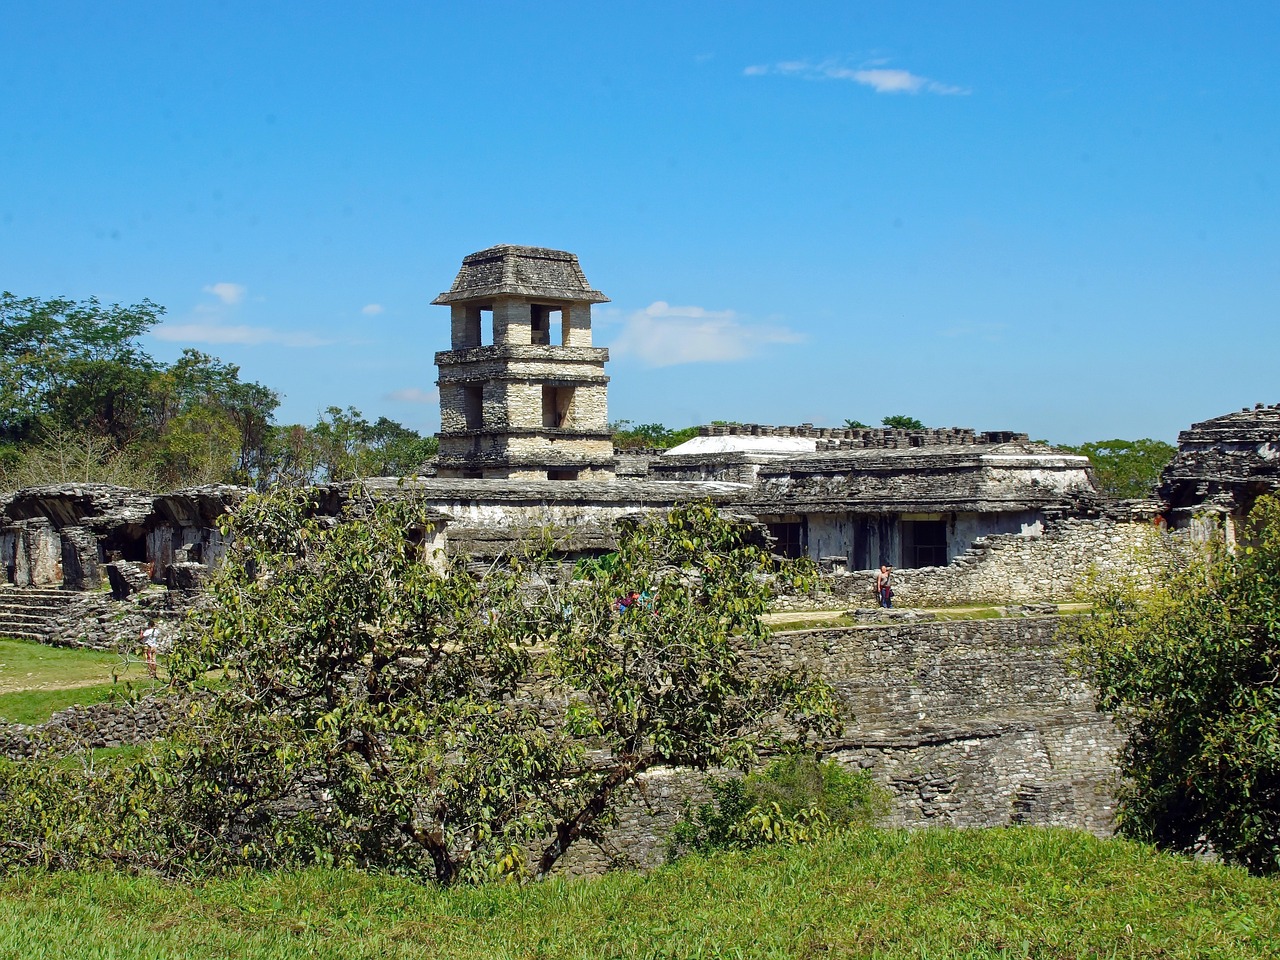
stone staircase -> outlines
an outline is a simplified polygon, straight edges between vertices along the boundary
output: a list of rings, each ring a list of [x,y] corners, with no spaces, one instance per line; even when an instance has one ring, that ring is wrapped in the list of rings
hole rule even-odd
[[[4,587],[0,589],[0,637],[45,642],[49,637],[56,619],[80,595],[75,592],[56,589]]]

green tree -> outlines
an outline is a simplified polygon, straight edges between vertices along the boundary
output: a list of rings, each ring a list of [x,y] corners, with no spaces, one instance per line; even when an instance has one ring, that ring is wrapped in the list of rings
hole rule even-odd
[[[0,294],[0,436],[11,441],[30,439],[42,422],[51,420],[61,426],[91,431],[123,443],[135,437],[148,406],[148,383],[156,365],[136,341],[159,320],[165,310],[148,300],[132,306],[104,305],[94,298],[81,302],[64,299],[19,298],[6,291]]]
[[[1219,538],[1202,550],[1171,550],[1152,589],[1120,583],[1107,584],[1083,628],[1083,657],[1103,709],[1115,712],[1127,736],[1120,764],[1125,777],[1120,810],[1120,828],[1126,834],[1177,850],[1197,850],[1209,845],[1226,859],[1260,874],[1280,870],[1280,502],[1272,496],[1259,499],[1234,550]]]
[[[583,566],[580,580],[564,580],[550,553],[515,559],[478,577],[463,561],[442,565],[422,547],[430,515],[412,497],[373,502],[357,494],[342,523],[325,522],[299,492],[251,498],[226,525],[236,545],[213,582],[210,601],[171,661],[178,687],[198,686],[211,669],[223,677],[218,692],[149,769],[170,813],[158,825],[178,861],[185,864],[279,866],[327,862],[419,872],[446,884],[514,871],[543,875],[583,836],[591,836],[644,772],[660,765],[748,765],[763,745],[828,727],[834,712],[830,689],[796,672],[776,676],[753,665],[748,652],[768,636],[762,621],[775,561],[711,507],[682,508],[624,529],[613,563]],[[623,614],[612,601],[630,591],[642,596]]]
[[[866,429],[869,425],[864,423],[859,420],[846,418],[843,422],[844,427],[848,429]]]
[[[1152,495],[1160,480],[1161,474],[1177,452],[1176,447],[1162,441],[1143,439],[1131,441],[1115,439],[1086,443],[1079,446],[1057,445],[1059,449],[1088,457],[1092,466],[1101,492],[1108,496],[1120,499],[1144,498]]]
[[[622,450],[630,450],[647,448],[668,449],[678,445],[698,435],[699,430],[697,426],[677,429],[666,428],[662,423],[652,423],[636,425],[630,420],[620,420],[610,424],[615,448]]]
[[[907,430],[921,430],[925,429],[924,423],[920,420],[916,418],[904,415],[885,416],[882,420],[882,425],[889,428]]]

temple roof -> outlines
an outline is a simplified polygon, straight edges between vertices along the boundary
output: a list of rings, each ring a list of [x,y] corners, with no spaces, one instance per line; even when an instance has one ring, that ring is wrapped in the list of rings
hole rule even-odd
[[[1179,434],[1177,454],[1164,470],[1157,493],[1176,512],[1188,515],[1213,508],[1246,514],[1260,493],[1280,491],[1280,404],[1250,407],[1194,424]]]
[[[537,247],[502,244],[466,256],[450,290],[442,293],[432,302],[438,305],[503,296],[513,296],[535,299],[596,303],[607,302],[609,298],[589,286],[576,255],[570,252]]]

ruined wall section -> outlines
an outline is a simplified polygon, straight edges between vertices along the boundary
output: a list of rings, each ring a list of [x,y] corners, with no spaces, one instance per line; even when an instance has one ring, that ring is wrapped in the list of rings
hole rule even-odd
[[[1065,518],[1048,521],[1041,535],[1007,534],[979,537],[972,546],[946,566],[893,570],[894,604],[901,606],[942,606],[1073,600],[1091,576],[1124,576],[1148,583],[1152,569],[1150,558],[1183,534],[1165,530],[1146,519],[1144,510],[1131,519],[1113,517]],[[834,572],[823,579],[823,591],[819,596],[777,598],[776,609],[809,609],[839,605],[854,607],[874,606],[874,570]]]
[[[773,667],[815,670],[834,686],[844,712],[852,718],[837,737],[823,745],[824,753],[851,768],[865,770],[890,793],[889,826],[991,827],[1018,824],[1072,827],[1105,836],[1114,828],[1116,759],[1123,737],[1110,718],[1095,711],[1093,690],[1068,666],[1073,618],[1039,617],[815,630],[776,634],[759,657]],[[598,846],[578,845],[563,866],[567,873],[597,873],[614,863],[652,867],[663,860],[669,831],[690,806],[707,800],[707,776],[684,770],[658,770],[645,777]]]

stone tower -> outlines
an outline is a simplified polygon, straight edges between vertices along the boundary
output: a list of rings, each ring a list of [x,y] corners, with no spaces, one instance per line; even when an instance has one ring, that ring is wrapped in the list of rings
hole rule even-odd
[[[572,480],[613,478],[613,446],[607,423],[607,349],[591,346],[591,305],[609,299],[589,286],[574,253],[527,246],[499,245],[466,256],[452,287],[432,303],[451,306],[451,349],[436,354],[442,420],[438,468],[441,477]]]

